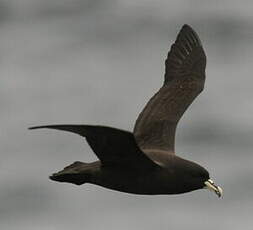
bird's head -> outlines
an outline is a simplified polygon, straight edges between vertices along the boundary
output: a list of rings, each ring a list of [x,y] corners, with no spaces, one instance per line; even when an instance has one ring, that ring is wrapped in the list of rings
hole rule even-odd
[[[196,163],[180,158],[178,159],[177,160],[177,165],[176,163],[175,173],[179,174],[180,178],[182,178],[183,183],[185,187],[185,189],[188,189],[192,191],[194,190],[201,189],[208,189],[211,191],[215,192],[218,197],[221,197],[223,192],[221,188],[214,183],[212,179],[210,179],[209,173],[205,168],[201,166]]]

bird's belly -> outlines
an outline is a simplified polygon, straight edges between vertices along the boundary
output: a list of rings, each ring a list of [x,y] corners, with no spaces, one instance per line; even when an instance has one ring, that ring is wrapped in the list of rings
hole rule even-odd
[[[97,185],[114,190],[128,193],[152,195],[157,194],[168,194],[166,187],[162,181],[157,178],[157,174],[153,171],[149,172],[145,171],[145,172],[118,169],[119,170],[113,170],[101,169],[93,175],[93,179],[90,182]]]

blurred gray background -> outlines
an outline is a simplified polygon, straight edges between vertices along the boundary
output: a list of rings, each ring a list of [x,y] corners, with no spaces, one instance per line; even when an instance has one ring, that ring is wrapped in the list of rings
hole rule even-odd
[[[222,0],[217,1],[197,0],[158,1],[144,0],[127,1],[119,0],[0,0],[0,124],[0,230],[63,230],[67,229],[112,230],[162,229],[166,230],[197,229],[252,230],[253,194],[253,157],[252,153],[253,145],[253,77],[252,73],[253,53],[253,2],[249,0],[240,1]],[[49,130],[27,131],[28,126],[56,123],[76,123],[108,125],[129,130],[133,128],[135,120],[146,103],[162,84],[164,71],[164,61],[170,46],[184,23],[190,24],[199,34],[208,57],[206,89],[197,99],[183,117],[177,131],[177,151],[179,155],[200,163],[208,169],[212,177],[224,190],[224,199],[218,199],[216,195],[205,190],[175,196],[137,196],[112,191],[93,185],[77,186],[52,182],[47,178],[50,174],[77,160],[89,162],[96,159],[87,143],[77,135]]]

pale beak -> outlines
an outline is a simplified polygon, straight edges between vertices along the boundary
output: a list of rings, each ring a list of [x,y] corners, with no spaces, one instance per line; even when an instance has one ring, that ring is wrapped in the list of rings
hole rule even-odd
[[[208,180],[203,183],[205,183],[205,187],[203,188],[206,188],[210,190],[215,192],[218,196],[219,198],[221,197],[223,193],[222,189],[218,186],[217,187],[211,179]]]

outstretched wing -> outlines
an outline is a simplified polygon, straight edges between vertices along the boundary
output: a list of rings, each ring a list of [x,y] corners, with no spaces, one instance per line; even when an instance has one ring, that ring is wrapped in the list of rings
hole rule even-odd
[[[153,96],[139,116],[136,122],[134,130],[134,134],[138,144],[143,151],[149,149],[163,150],[174,154],[174,147],[176,127],[178,122],[185,111],[197,96],[204,89],[205,76],[206,58],[200,39],[194,30],[189,25],[184,25],[180,31],[174,44],[172,45],[165,62],[165,79],[162,88]]]
[[[82,125],[50,125],[46,126],[42,126],[32,127],[28,129],[36,129],[45,128],[54,129],[72,132],[80,135],[86,138],[87,141],[94,152],[101,161],[103,166],[128,167],[140,170],[150,168],[148,169],[159,167],[159,166],[146,156],[139,148],[132,133],[125,131],[109,127],[100,126]]]

